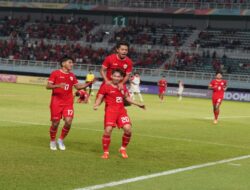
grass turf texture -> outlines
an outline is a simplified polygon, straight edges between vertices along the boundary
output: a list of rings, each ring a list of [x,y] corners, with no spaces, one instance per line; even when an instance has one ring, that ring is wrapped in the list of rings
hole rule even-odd
[[[75,116],[73,127],[65,141],[67,151],[49,151],[49,110],[50,92],[42,86],[27,85],[0,83],[0,172],[0,189],[54,189],[71,189],[105,183],[138,176],[199,164],[250,154],[250,136],[249,117],[240,117],[250,115],[249,103],[230,102],[226,101],[222,104],[220,117],[226,117],[220,120],[218,125],[211,124],[213,119],[209,120],[204,117],[212,117],[211,101],[206,99],[200,99],[184,98],[182,102],[178,102],[176,97],[167,97],[166,102],[161,103],[156,95],[143,95],[148,109],[144,111],[132,106],[128,108],[133,124],[133,137],[128,149],[129,159],[123,160],[117,151],[121,144],[122,131],[117,129],[113,131],[109,160],[104,160],[100,158],[102,152],[101,141],[103,126],[103,106],[96,112],[92,110],[92,105],[75,104]],[[107,189],[117,189],[122,190],[129,189],[144,190],[155,189],[160,190],[173,189],[177,190],[220,189],[249,189],[250,167],[250,160],[242,160],[236,165],[224,164],[181,173],[123,185]],[[240,116],[239,118],[230,118],[230,116]]]

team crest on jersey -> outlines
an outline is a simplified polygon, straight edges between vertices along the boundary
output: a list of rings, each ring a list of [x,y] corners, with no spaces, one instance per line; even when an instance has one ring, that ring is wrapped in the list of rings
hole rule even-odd
[[[70,75],[70,80],[73,81],[73,77],[71,76]]]
[[[124,64],[123,67],[125,69],[129,66],[126,64]]]
[[[224,85],[223,81],[221,84],[222,85]]]

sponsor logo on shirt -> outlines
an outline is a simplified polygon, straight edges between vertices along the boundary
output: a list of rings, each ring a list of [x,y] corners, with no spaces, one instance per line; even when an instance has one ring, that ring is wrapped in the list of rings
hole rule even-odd
[[[63,79],[66,77],[61,76],[58,78]]]

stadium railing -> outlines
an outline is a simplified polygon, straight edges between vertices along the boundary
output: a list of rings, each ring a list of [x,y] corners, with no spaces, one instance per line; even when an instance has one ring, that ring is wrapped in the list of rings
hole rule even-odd
[[[11,71],[27,72],[38,73],[49,74],[52,70],[60,68],[60,66],[59,62],[34,61],[28,60],[13,60],[0,58],[0,70]],[[179,71],[159,69],[136,68],[134,68],[133,72],[138,72],[142,75],[140,76],[149,77],[159,77],[163,75],[167,77],[168,78],[177,78],[197,80],[210,80],[214,78],[214,73],[195,72],[187,71]],[[83,71],[93,70],[94,71],[98,73],[99,73],[101,66],[102,65],[75,64],[74,69],[79,76],[83,76]],[[250,76],[248,75],[247,75],[224,74],[223,76],[225,80],[236,82],[250,83]]]

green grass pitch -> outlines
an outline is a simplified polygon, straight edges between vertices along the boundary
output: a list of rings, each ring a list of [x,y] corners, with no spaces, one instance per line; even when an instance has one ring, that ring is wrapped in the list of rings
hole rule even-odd
[[[164,103],[160,103],[156,95],[144,95],[145,103],[147,107],[146,111],[133,107],[129,107],[128,111],[133,123],[133,137],[128,149],[129,159],[123,160],[118,152],[121,142],[122,130],[115,129],[112,136],[110,155],[110,160],[104,160],[100,158],[102,152],[101,141],[103,126],[103,106],[97,111],[93,111],[92,105],[75,104],[75,116],[72,129],[65,141],[66,151],[49,151],[49,110],[50,92],[42,86],[14,84],[0,83],[0,189],[45,190],[67,190],[101,184],[174,169],[246,155],[250,155],[250,103],[244,103],[224,101],[221,108],[221,118],[218,125],[212,124],[211,100],[201,99],[184,98],[181,102],[177,102],[177,97],[168,97]],[[117,186],[104,189],[119,190],[250,190],[250,159],[198,169]]]

